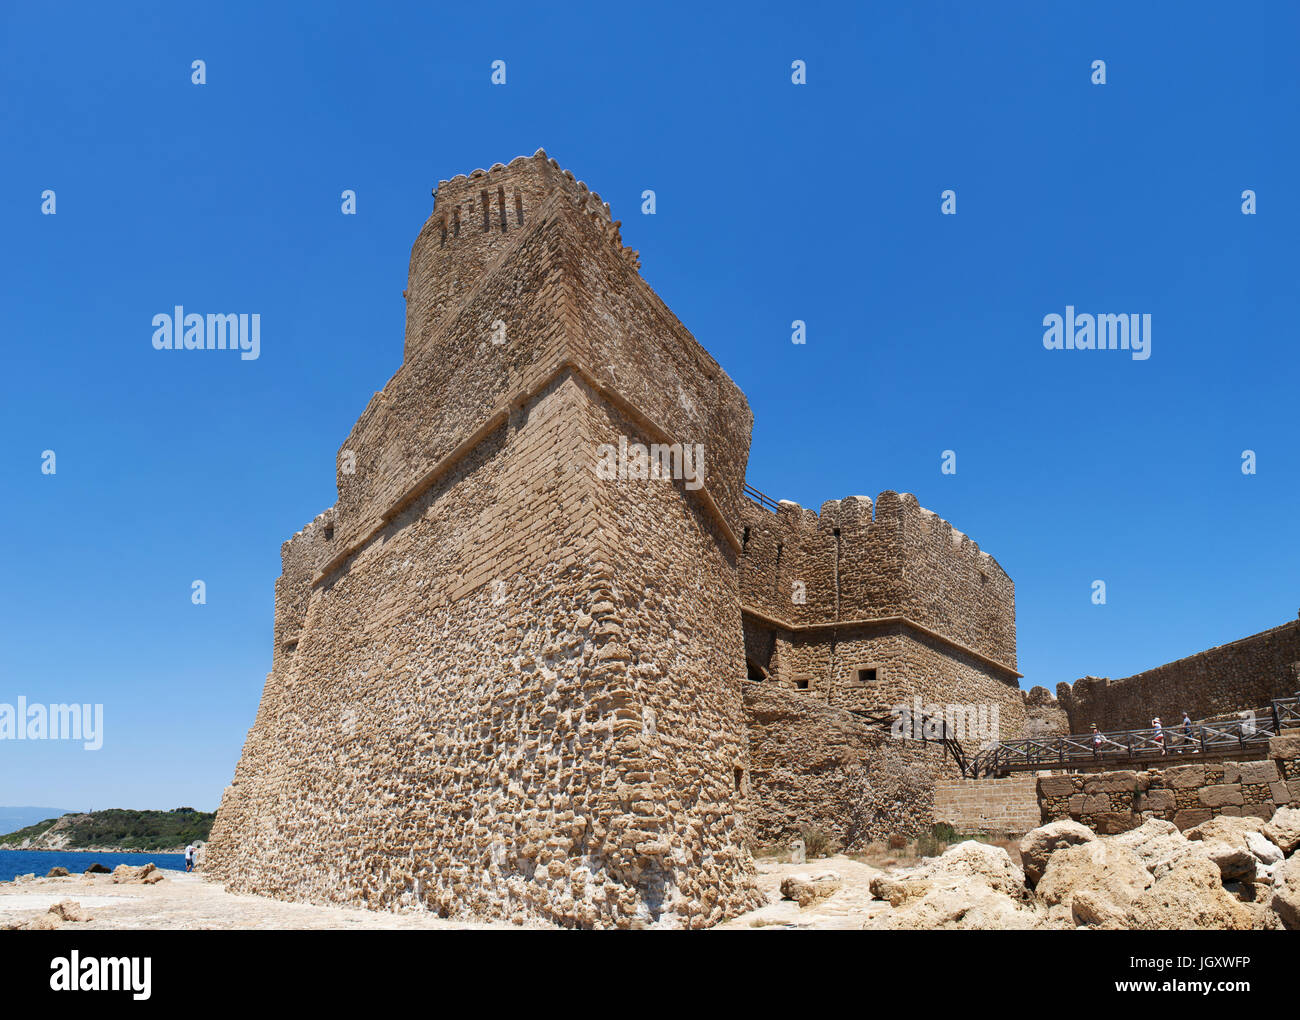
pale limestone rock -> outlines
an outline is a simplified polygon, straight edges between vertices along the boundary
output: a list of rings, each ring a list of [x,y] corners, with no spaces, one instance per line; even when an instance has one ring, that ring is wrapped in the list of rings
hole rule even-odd
[[[881,875],[872,879],[870,886],[873,897],[887,900],[896,907],[910,900],[921,898],[934,887],[958,885],[972,878],[994,891],[1021,901],[1028,899],[1023,871],[1013,863],[1005,850],[974,841],[967,841],[949,848],[942,855],[906,872]]]
[[[1026,880],[1031,884],[1037,884],[1041,879],[1051,855],[1057,850],[1067,846],[1094,841],[1097,837],[1088,827],[1071,820],[1058,820],[1028,832],[1020,841],[1020,852]]]
[[[1219,839],[1197,841],[1192,844],[1195,854],[1213,862],[1220,871],[1221,879],[1225,881],[1237,880],[1251,882],[1255,881],[1258,861],[1254,854],[1246,847],[1243,833],[1241,844],[1235,844]]]
[[[1245,930],[1253,927],[1251,912],[1224,890],[1218,870],[1210,860],[1193,852],[1176,860],[1154,884],[1135,898],[1126,912],[1121,926],[1132,929],[1155,930],[1205,929],[1214,930]]]
[[[1108,840],[1097,840],[1064,848],[1052,855],[1035,892],[1054,919],[1073,918],[1076,924],[1119,925],[1130,902],[1153,884],[1154,879],[1133,851]]]
[[[1247,847],[1262,865],[1267,866],[1276,864],[1284,859],[1284,852],[1262,833],[1248,832],[1245,837]]]
[[[91,915],[84,909],[78,901],[67,899],[54,904],[50,909],[49,913],[55,915],[61,920],[73,922],[85,922],[92,919]]]
[[[1191,850],[1191,844],[1174,823],[1163,819],[1151,818],[1133,830],[1115,836],[1107,837],[1107,841],[1132,852],[1153,877],[1157,878],[1176,860]]]
[[[1291,858],[1279,866],[1274,876],[1272,890],[1271,908],[1288,930],[1300,930],[1300,855]]]
[[[1284,807],[1277,810],[1270,821],[1265,824],[1262,830],[1263,835],[1281,849],[1283,853],[1289,855],[1300,849],[1300,808],[1292,807]]]
[[[784,898],[796,901],[802,907],[806,907],[813,903],[828,898],[841,889],[843,885],[842,878],[838,872],[831,870],[791,874],[781,881],[781,893]]]
[[[1245,833],[1249,831],[1262,832],[1265,824],[1263,820],[1255,816],[1237,816],[1219,815],[1186,830],[1185,835],[1189,840],[1205,840],[1218,839],[1233,844],[1245,846]]]

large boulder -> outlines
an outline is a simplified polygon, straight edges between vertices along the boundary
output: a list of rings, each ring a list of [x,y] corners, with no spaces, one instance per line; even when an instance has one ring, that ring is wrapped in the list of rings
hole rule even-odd
[[[98,862],[94,862],[82,872],[87,875],[94,874],[110,874],[110,869]]]
[[[69,877],[69,870],[60,866],[55,866],[48,871],[46,876],[47,878],[60,877]]]
[[[1300,847],[1300,808],[1284,807],[1277,810],[1270,821],[1264,824],[1262,833],[1268,840],[1280,848],[1284,854],[1290,855]]]
[[[1107,842],[1130,851],[1153,877],[1157,878],[1175,861],[1191,850],[1190,842],[1173,822],[1157,818],[1147,820],[1139,827],[1118,835],[1107,837]]]
[[[795,873],[787,876],[782,880],[780,888],[783,897],[798,902],[800,907],[806,907],[817,901],[828,898],[843,887],[841,875],[833,869],[809,873]]]
[[[975,841],[966,841],[949,848],[939,857],[907,871],[882,874],[873,878],[869,886],[874,897],[887,900],[896,907],[912,899],[918,899],[937,886],[952,886],[973,879],[993,890],[1020,901],[1028,900],[1023,871],[1013,863],[1004,849]]]
[[[135,867],[125,864],[119,865],[113,869],[112,879],[114,883],[137,884],[154,884],[163,880],[166,875],[151,862],[139,867]]]
[[[1063,847],[1094,841],[1098,837],[1086,826],[1072,820],[1057,820],[1032,830],[1022,838],[1019,845],[1025,877],[1029,884],[1035,885],[1040,881],[1052,854]]]
[[[49,913],[56,915],[61,920],[73,922],[84,922],[92,919],[78,901],[68,899],[59,902],[50,907]]]
[[[1269,866],[1281,862],[1285,856],[1281,848],[1269,840],[1264,833],[1248,832],[1246,836],[1247,847],[1262,865]]]
[[[1300,930],[1300,854],[1291,858],[1277,868],[1274,877],[1271,907],[1286,928],[1290,930]]]
[[[872,894],[896,907],[876,917],[868,927],[898,929],[1021,929],[1041,927],[1045,919],[1026,889],[1024,874],[1004,849],[970,840],[949,848],[944,854],[908,871],[875,876],[871,882]]]
[[[978,878],[954,879],[930,887],[918,898],[909,900],[900,909],[882,912],[865,927],[876,929],[909,930],[960,929],[977,930],[1019,930],[1043,927],[1046,923],[1045,916],[1031,905],[991,888]]]
[[[1246,930],[1253,927],[1252,916],[1249,910],[1224,890],[1218,868],[1212,861],[1196,853],[1190,853],[1174,861],[1153,884],[1134,899],[1125,912],[1122,926],[1130,929],[1163,930],[1211,929],[1216,930]]]
[[[1210,860],[1218,868],[1223,881],[1255,882],[1260,862],[1246,845],[1244,840],[1238,844],[1217,839],[1209,840],[1197,841],[1191,844],[1196,855]]]
[[[1262,832],[1266,823],[1258,816],[1238,816],[1218,815],[1186,830],[1185,835],[1188,840],[1220,840],[1245,846],[1245,832]]]
[[[1219,867],[1223,880],[1255,882],[1259,860],[1247,840],[1250,834],[1261,834],[1266,822],[1256,816],[1229,816],[1219,815],[1187,830],[1186,835],[1198,853],[1212,860]]]
[[[1057,921],[1072,920],[1075,925],[1118,926],[1129,904],[1153,883],[1153,878],[1134,852],[1109,840],[1096,840],[1063,848],[1052,854],[1036,890],[1039,898],[1048,909],[1049,917]]]

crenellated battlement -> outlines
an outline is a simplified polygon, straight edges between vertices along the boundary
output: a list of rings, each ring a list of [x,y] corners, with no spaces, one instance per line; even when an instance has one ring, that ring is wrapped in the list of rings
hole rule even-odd
[[[783,500],[775,512],[747,500],[742,515],[744,554],[741,561],[742,595],[746,608],[798,627],[840,622],[905,617],[1014,670],[1016,662],[1014,584],[995,559],[949,522],[921,505],[913,494],[884,491],[874,501],[862,495],[827,502],[817,511]]]
[[[539,149],[532,157],[518,156],[508,164],[500,163],[440,182],[434,190],[434,209],[413,245],[408,276],[405,359],[427,346],[436,335],[444,319],[462,305],[491,266],[519,243],[522,236],[536,226],[555,202],[563,202],[591,220],[601,238],[633,270],[640,268],[638,253],[622,245],[620,222],[612,220],[610,206],[595,192]]]

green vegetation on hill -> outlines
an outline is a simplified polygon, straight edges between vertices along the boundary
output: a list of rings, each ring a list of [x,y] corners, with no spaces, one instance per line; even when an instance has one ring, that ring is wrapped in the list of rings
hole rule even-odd
[[[58,819],[46,820],[0,837],[0,848],[11,847],[30,839],[39,841],[31,845],[38,846],[57,835],[67,837],[66,849],[91,848],[119,848],[123,850],[156,850],[183,846],[198,840],[207,841],[216,813],[199,812],[189,807],[180,807],[170,811],[111,809],[84,814],[67,814]]]
[[[11,833],[0,836],[0,847],[20,843],[29,838],[34,838],[45,832],[55,824],[57,819],[51,818],[17,830]]]

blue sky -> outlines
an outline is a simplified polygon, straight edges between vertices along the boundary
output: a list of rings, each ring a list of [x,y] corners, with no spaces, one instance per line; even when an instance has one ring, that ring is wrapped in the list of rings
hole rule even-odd
[[[438,180],[543,148],[611,203],[647,280],[746,392],[756,418],[748,479],[769,494],[811,506],[846,495],[908,490],[995,556],[1017,583],[1020,667],[1028,685],[1134,672],[1292,619],[1300,604],[1294,524],[1300,489],[1296,440],[1297,86],[1293,49],[1300,19],[1292,5],[1077,3],[920,4],[640,5],[349,5],[320,2],[295,15],[261,5],[4,5],[0,20],[0,327],[5,335],[0,700],[103,702],[106,741],[97,753],[63,742],[0,742],[0,804],[214,808],[231,776],[270,664],[273,593],[281,543],[333,501],[334,456],[356,417],[401,362],[407,260]],[[262,314],[261,357],[154,351],[150,319],[174,306]],[[1071,304],[1080,311],[1152,314],[1152,355],[1043,349],[1043,317]],[[355,189],[358,215],[340,214],[341,190]],[[957,216],[940,215],[942,190],[956,190]],[[1256,190],[1258,214],[1241,215],[1242,190]],[[807,344],[790,343],[792,320],[808,322]],[[1258,474],[1242,475],[1242,450],[1257,451]],[[190,603],[192,580],[207,582],[207,605]],[[657,215],[639,213],[645,188],[657,192]],[[790,83],[794,59],[807,61],[807,85]],[[495,59],[507,61],[506,86],[488,80]],[[940,473],[943,450],[957,452],[957,474]],[[190,84],[194,59],[206,61],[207,84]],[[1093,580],[1107,582],[1107,605],[1091,603]],[[41,215],[43,190],[56,191],[56,215]],[[1106,60],[1106,85],[1090,83],[1095,59]],[[57,474],[40,472],[45,449],[56,451]]]

